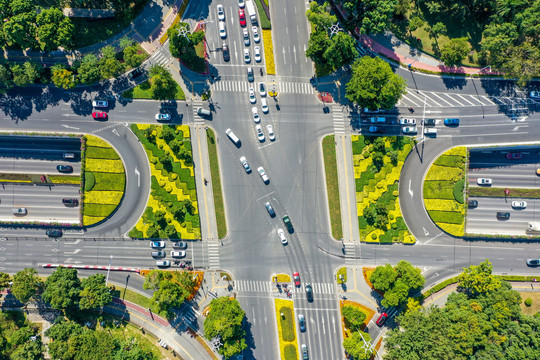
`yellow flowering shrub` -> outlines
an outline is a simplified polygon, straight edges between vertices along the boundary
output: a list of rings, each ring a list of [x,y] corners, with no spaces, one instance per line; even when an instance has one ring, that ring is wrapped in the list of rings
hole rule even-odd
[[[89,171],[95,172],[116,173],[124,173],[124,167],[121,160],[98,159],[94,159],[86,158],[86,170]]]
[[[264,49],[265,62],[266,66],[266,73],[269,75],[276,75],[275,64],[273,46],[271,30],[262,29]]]

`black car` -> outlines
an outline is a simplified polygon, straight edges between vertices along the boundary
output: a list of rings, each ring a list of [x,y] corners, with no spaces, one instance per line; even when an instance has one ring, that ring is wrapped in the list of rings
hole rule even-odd
[[[289,233],[293,233],[294,231],[294,229],[290,219],[288,216],[289,215],[286,215],[282,217],[284,223],[287,228]]]
[[[468,203],[468,207],[471,208],[476,208],[478,205],[478,201],[476,200],[469,200]]]
[[[502,220],[508,220],[510,217],[510,213],[508,212],[497,212],[497,219]]]
[[[57,168],[58,171],[61,172],[65,173],[69,173],[73,172],[73,167],[69,165],[58,165]]]
[[[540,266],[540,259],[527,259],[526,262],[528,266]]]
[[[224,43],[222,47],[223,57],[224,61],[228,62],[229,60],[230,62],[230,53],[228,45]]]
[[[54,229],[50,230],[48,230],[46,231],[46,235],[53,238],[61,237],[63,234],[62,230]]]
[[[436,124],[436,119],[431,118],[429,119],[424,119],[423,122],[425,126],[435,126]]]
[[[172,247],[175,249],[186,249],[188,245],[187,242],[183,241],[173,241],[172,243]]]
[[[313,293],[312,286],[311,284],[307,284],[305,287],[306,295],[308,301],[311,302],[313,301]]]
[[[71,206],[78,206],[79,202],[78,199],[70,198],[64,198],[62,201],[64,205]]]
[[[266,201],[265,206],[269,214],[272,218],[276,216],[276,214],[271,204],[269,203],[271,202],[267,202]]]
[[[135,69],[131,71],[128,75],[128,78],[132,79],[137,77],[143,74],[143,70],[140,68],[135,68]]]

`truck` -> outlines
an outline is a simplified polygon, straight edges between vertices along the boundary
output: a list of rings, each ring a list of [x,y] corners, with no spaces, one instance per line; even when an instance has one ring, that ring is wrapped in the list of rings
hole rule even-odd
[[[526,231],[529,233],[540,233],[540,222],[529,222]]]
[[[257,18],[256,14],[255,7],[252,0],[249,0],[245,1],[247,11],[252,24],[253,25],[257,25]]]

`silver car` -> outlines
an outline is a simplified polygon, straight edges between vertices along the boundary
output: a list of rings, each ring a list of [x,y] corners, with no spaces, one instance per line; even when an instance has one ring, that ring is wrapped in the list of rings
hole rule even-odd
[[[250,173],[251,171],[250,165],[249,165],[245,156],[242,156],[240,159],[240,161],[244,168],[246,172],[246,173]]]

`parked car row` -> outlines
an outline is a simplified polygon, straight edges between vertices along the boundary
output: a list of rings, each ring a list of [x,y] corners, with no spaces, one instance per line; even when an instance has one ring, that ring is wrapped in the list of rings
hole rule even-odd
[[[239,3],[238,15],[239,19],[239,23],[242,28],[242,35],[244,44],[246,47],[243,52],[244,63],[251,63],[251,53],[248,47],[251,45],[251,39],[246,19],[246,13],[243,6]],[[218,24],[218,29],[220,37],[224,40],[227,38],[226,19],[225,11],[223,5],[219,4],[216,6],[219,23]],[[251,20],[251,30],[253,42],[259,44],[261,39],[257,25],[256,18]],[[254,45],[253,56],[256,62],[262,62],[261,50],[260,45]],[[222,52],[224,61],[230,61],[230,52],[228,44],[224,42],[222,46]]]

